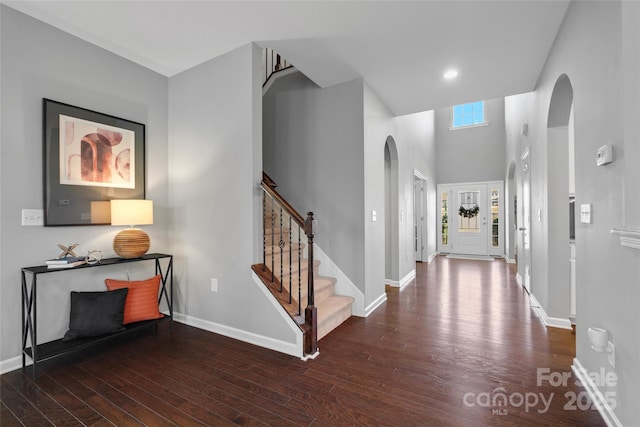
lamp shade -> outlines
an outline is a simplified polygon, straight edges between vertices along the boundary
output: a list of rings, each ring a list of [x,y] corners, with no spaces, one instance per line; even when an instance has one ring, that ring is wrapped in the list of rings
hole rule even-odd
[[[150,237],[142,230],[137,228],[133,228],[134,225],[142,225],[153,224],[153,202],[150,200],[111,200],[111,225],[118,226],[128,225],[132,227],[121,231],[114,237],[113,244],[114,252],[122,258],[137,258],[143,256],[148,250],[150,246]]]
[[[128,226],[153,224],[153,200],[111,200],[111,226]]]

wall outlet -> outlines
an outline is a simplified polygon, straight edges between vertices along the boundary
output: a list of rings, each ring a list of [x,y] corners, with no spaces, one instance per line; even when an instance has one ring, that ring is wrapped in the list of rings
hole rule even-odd
[[[218,280],[215,278],[211,278],[211,291],[213,292],[217,292],[218,290]]]
[[[608,353],[608,362],[614,369],[615,367],[615,348],[614,344],[610,341],[608,343],[611,351],[612,352]]]
[[[44,225],[44,215],[42,209],[22,209],[22,226],[40,226]]]

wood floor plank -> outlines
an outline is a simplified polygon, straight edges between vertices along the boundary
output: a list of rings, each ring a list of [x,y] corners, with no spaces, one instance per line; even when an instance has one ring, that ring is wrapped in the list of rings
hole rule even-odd
[[[101,414],[104,419],[117,426],[138,426],[143,424],[125,411],[113,403],[99,395],[71,376],[65,367],[65,371],[58,369],[52,371],[49,375],[57,382],[72,393],[97,412]]]
[[[121,393],[122,396],[126,396],[137,403],[147,408],[152,408],[153,411],[166,420],[168,425],[173,424],[186,427],[191,427],[204,426],[205,424],[191,417],[160,399],[148,393],[144,390],[129,382],[119,376],[107,365],[98,363],[98,360],[92,359],[82,363],[80,367],[95,377],[99,377],[105,384]],[[162,425],[162,422],[152,421],[154,425]]]
[[[202,390],[202,392],[244,412],[254,413],[259,420],[269,423],[274,423],[285,426],[308,425],[313,419],[303,413],[292,411],[286,407],[261,396],[247,392],[243,389],[227,381],[222,381],[211,375],[207,369],[197,369],[193,367],[194,362],[185,365],[182,361],[171,358],[171,355],[167,354],[164,360],[175,375],[180,375],[180,382],[193,384],[193,387]]]
[[[23,425],[13,413],[9,409],[4,403],[0,402],[0,426],[7,427],[22,427]],[[1,397],[1,392],[0,395]]]
[[[93,358],[100,361],[100,368],[105,369],[116,375],[122,380],[146,392],[141,398],[138,392],[133,393],[147,406],[152,407],[156,410],[168,410],[162,406],[168,405],[191,417],[197,422],[204,425],[230,426],[235,424],[180,396],[168,389],[163,387],[143,376],[138,372],[115,363],[107,359],[101,354],[95,354]],[[177,424],[182,425],[192,425],[192,420],[182,420]],[[165,417],[176,421],[175,415],[166,414]],[[155,400],[159,401],[159,407],[154,404]],[[87,362],[93,362],[93,360]]]
[[[570,331],[546,327],[531,308],[527,293],[515,282],[515,268],[503,261],[449,260],[439,255],[431,264],[416,263],[416,278],[401,290],[387,287],[387,301],[366,318],[353,317],[319,341],[320,357],[306,361],[178,323],[158,325],[157,333],[150,329],[43,365],[35,382],[19,371],[0,376],[0,422],[3,426],[64,424],[74,420],[85,425],[284,426],[527,426],[605,426],[597,410],[566,410],[567,395],[585,392],[576,382],[570,367],[575,356],[575,335]],[[494,399],[497,392],[510,396],[542,396],[549,399],[549,406],[483,405],[479,395]],[[571,378],[561,386],[539,385],[539,367]]]
[[[209,415],[213,417],[220,417],[219,424],[213,425],[224,425],[222,420],[226,420],[236,425],[251,426],[262,426],[267,425],[258,419],[252,414],[247,414],[212,397],[203,392],[197,385],[194,387],[190,381],[182,381],[183,375],[177,375],[167,366],[158,364],[154,361],[147,361],[135,360],[139,355],[130,351],[128,348],[120,348],[117,358],[130,367],[159,385],[194,403],[193,404],[209,410]],[[112,357],[109,353],[104,355],[108,357]]]
[[[47,375],[42,375],[36,379],[37,386],[47,393],[77,419],[85,425],[90,425],[94,426],[107,425],[112,426],[112,424],[106,420],[98,413]]]
[[[12,386],[7,378],[9,374],[5,374],[0,377],[0,394],[2,402],[21,423],[26,426],[43,426],[54,425],[34,406],[35,405],[22,395]]]
[[[50,397],[51,396],[30,379],[23,375],[21,371],[17,370],[7,374],[5,380],[10,384],[41,413],[45,415],[48,420],[55,425],[78,426],[83,424],[76,418],[62,405]]]
[[[84,369],[82,364],[70,369],[69,373],[79,382],[133,417],[145,425],[150,425],[162,427],[167,427],[175,425],[175,424],[151,410],[142,405],[131,396],[119,391],[116,387],[109,385],[109,373],[105,373],[107,376],[96,377]]]

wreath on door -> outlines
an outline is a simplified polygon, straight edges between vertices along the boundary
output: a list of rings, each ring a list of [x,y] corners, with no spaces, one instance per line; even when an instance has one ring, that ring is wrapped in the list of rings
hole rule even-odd
[[[477,205],[468,209],[462,206],[460,206],[459,211],[458,210],[459,215],[465,218],[473,218],[478,215],[479,211],[479,207]]]

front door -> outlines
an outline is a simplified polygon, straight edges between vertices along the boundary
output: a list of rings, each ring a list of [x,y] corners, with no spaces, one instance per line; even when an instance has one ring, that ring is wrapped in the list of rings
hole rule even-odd
[[[452,240],[452,245],[451,252],[457,254],[479,255],[484,256],[488,255],[488,245],[487,220],[490,215],[487,209],[488,205],[487,198],[487,184],[470,184],[466,185],[456,185],[452,186],[451,212],[448,217],[454,221],[449,224],[449,230]]]

